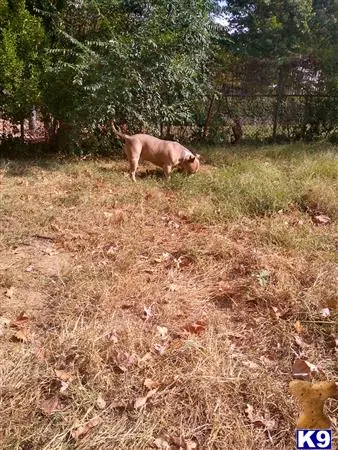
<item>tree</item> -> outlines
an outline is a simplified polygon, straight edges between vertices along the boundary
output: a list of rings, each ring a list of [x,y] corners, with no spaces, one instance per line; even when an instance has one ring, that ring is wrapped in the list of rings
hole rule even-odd
[[[311,21],[311,48],[314,56],[318,61],[321,67],[324,80],[328,90],[337,95],[338,87],[338,74],[337,70],[338,64],[338,54],[337,50],[338,34],[338,3],[334,0],[314,0],[313,5],[313,15]]]
[[[46,36],[40,19],[29,13],[25,5],[25,0],[0,0],[0,23],[1,27],[0,38],[0,86],[5,93],[2,97],[1,108],[4,114],[15,122],[21,121],[21,136],[24,137],[23,126],[23,120],[28,117],[34,105],[39,106],[42,100],[42,76],[47,64],[47,59],[44,50],[46,43]]]
[[[274,81],[276,94],[276,99],[273,117],[273,139],[276,140],[277,127],[282,99],[285,89],[287,79],[290,74],[294,64],[294,60],[299,58],[308,48],[310,37],[310,24],[312,16],[312,0],[301,0],[296,2],[292,0],[279,0],[275,1],[265,0],[252,0],[248,2],[243,0],[229,0],[227,4],[230,32],[234,43],[232,48],[235,53],[250,58],[264,59],[267,64],[276,68]]]
[[[202,0],[176,1],[152,0],[147,2],[111,0],[85,0],[75,7],[71,1],[65,2],[65,6],[53,14],[53,20],[49,20],[50,32],[57,37],[50,49],[52,63],[45,93],[45,100],[52,115],[73,128],[91,130],[98,124],[114,117],[120,121],[127,121],[130,128],[146,127],[150,130],[156,128],[162,123],[170,123],[191,121],[195,101],[202,101],[206,94],[205,87],[208,81],[207,62],[211,36],[213,31],[210,16],[214,3]]]

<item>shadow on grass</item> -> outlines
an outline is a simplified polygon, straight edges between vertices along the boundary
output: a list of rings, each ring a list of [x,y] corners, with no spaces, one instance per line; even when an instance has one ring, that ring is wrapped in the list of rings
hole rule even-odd
[[[29,176],[34,168],[40,168],[49,171],[57,171],[65,164],[83,161],[100,161],[105,162],[120,161],[124,159],[124,154],[119,151],[113,151],[108,155],[93,155],[89,154],[81,155],[73,155],[60,152],[53,152],[47,144],[43,142],[31,143],[24,143],[19,139],[13,139],[3,142],[0,146],[0,168],[6,169],[6,176]]]

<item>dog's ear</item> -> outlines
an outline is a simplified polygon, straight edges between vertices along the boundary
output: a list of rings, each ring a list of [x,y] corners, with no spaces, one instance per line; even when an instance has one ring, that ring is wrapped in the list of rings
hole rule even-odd
[[[195,157],[198,159],[200,159],[201,154],[200,156],[200,154],[195,154]]]

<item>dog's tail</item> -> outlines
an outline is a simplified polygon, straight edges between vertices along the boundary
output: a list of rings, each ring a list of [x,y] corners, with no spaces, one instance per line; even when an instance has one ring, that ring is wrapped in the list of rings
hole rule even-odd
[[[119,138],[124,141],[129,136],[125,134],[118,131],[115,126],[113,120],[111,123],[111,127],[115,135]]]

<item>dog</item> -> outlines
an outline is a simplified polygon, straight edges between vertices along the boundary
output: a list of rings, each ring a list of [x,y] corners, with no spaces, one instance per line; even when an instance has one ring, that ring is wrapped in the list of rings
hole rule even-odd
[[[148,161],[163,169],[166,178],[170,180],[170,175],[173,168],[180,168],[188,174],[195,174],[199,169],[199,161],[200,155],[195,155],[179,143],[160,139],[147,134],[141,134],[129,135],[119,132],[112,122],[112,130],[118,138],[125,142],[124,149],[128,159],[130,168],[129,172],[132,180],[136,182],[136,172],[138,167],[139,159]]]

